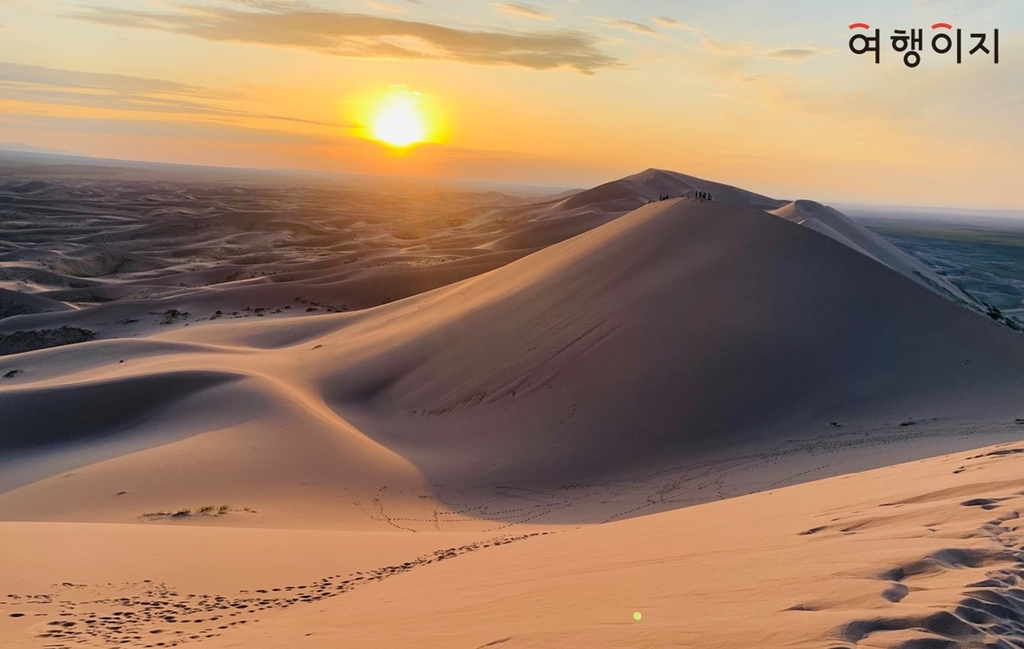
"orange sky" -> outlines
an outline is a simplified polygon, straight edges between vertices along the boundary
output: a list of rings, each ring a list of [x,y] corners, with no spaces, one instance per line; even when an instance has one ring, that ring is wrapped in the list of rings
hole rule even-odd
[[[674,0],[457,3],[449,0],[333,1],[219,0],[198,5],[168,0],[98,0],[63,2],[6,0],[0,10],[0,140],[106,157],[234,166],[281,167],[363,173],[500,180],[570,186],[591,185],[655,165],[779,195],[838,201],[977,207],[1024,207],[1015,187],[1024,165],[1024,82],[1021,41],[1024,7],[1018,0],[919,0],[837,3]],[[895,28],[925,28],[942,20],[970,32],[1000,30],[1000,62],[968,56],[961,65],[925,50],[922,65],[910,70],[884,42],[881,64],[848,51],[849,22],[865,22],[881,29],[884,40]],[[394,92],[417,93],[431,142],[399,151],[370,139],[375,104]]]

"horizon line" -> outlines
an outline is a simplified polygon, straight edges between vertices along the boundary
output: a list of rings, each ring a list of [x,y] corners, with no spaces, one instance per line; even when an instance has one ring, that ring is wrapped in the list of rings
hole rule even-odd
[[[465,178],[388,175],[291,167],[243,167],[209,164],[175,162],[144,159],[112,158],[26,145],[16,142],[2,142],[0,146],[0,156],[24,156],[40,158],[61,158],[79,161],[86,167],[91,163],[115,163],[101,166],[136,165],[142,167],[147,165],[180,169],[212,170],[241,173],[291,174],[330,179],[365,179],[384,182],[390,180],[458,185],[468,185],[495,188],[517,188],[532,193],[542,190],[549,190],[554,194],[570,191],[582,191],[627,177],[631,174],[581,187],[577,185],[549,183],[538,181],[514,181],[489,178]],[[1024,219],[1024,206],[987,207],[910,203],[861,202],[849,199],[821,199],[798,197],[775,199],[789,201],[810,200],[827,205],[842,206],[857,208],[882,208],[900,210],[943,210],[961,212],[998,213],[1009,213]],[[723,182],[695,176],[704,180],[732,186],[749,191],[753,190]],[[645,168],[680,173],[684,172],[652,166]],[[24,149],[4,148],[15,145]]]

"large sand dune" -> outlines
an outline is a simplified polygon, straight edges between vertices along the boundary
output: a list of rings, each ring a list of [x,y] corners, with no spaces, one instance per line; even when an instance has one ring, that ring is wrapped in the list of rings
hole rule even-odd
[[[915,269],[922,266],[830,208],[805,201],[788,203],[674,173],[653,170],[552,202],[488,208],[478,250],[508,238],[494,234],[497,222],[554,227],[586,208],[607,222],[529,255],[527,247],[500,259],[501,267],[484,273],[471,252],[431,266],[455,271],[432,279],[449,285],[430,291],[408,283],[416,271],[372,263],[413,254],[452,256],[442,243],[382,252],[368,245],[335,263],[307,242],[287,244],[291,261],[253,265],[259,245],[225,258],[229,268],[271,273],[269,283],[228,282],[65,310],[12,316],[0,322],[13,335],[95,328],[104,339],[0,358],[0,409],[6,424],[1,448],[10,463],[1,500],[9,516],[118,520],[188,504],[243,497],[254,510],[276,502],[290,521],[333,501],[328,526],[354,524],[335,501],[345,489],[369,499],[383,486],[405,490],[394,506],[432,518],[447,507],[426,504],[468,490],[504,487],[558,489],[610,477],[683,471],[748,452],[748,457],[770,456],[782,445],[841,433],[853,447],[897,443],[926,452],[924,440],[976,429],[998,434],[1014,424],[1024,379],[1024,348],[1020,335],[963,307],[968,303]],[[168,266],[188,237],[148,234],[131,255],[72,246],[44,264],[63,273],[111,275],[110,259],[138,267],[103,287],[177,285],[191,270]],[[205,240],[232,231],[269,237],[338,223],[259,212],[219,209]],[[297,292],[318,284],[353,293],[361,281],[370,304],[386,301],[384,293],[419,293],[383,306],[332,315],[287,307],[309,302]],[[763,475],[765,483],[824,475],[800,468]],[[121,224],[88,230],[89,245],[105,236],[126,240]],[[716,200],[650,198],[699,190],[715,194]],[[101,494],[130,491],[133,511]],[[622,214],[607,206],[628,200],[641,206]],[[427,238],[446,242],[457,235],[441,228]],[[714,496],[681,489],[674,495],[700,500]],[[833,474],[848,468],[846,459],[827,463]],[[203,273],[223,273],[221,264],[206,261]],[[758,488],[748,469],[741,492]],[[70,469],[82,469],[72,481],[58,477]],[[553,506],[546,517],[574,515]],[[338,268],[358,267],[340,281]],[[57,190],[42,183],[32,193]]]
[[[887,629],[923,628],[952,642],[982,637],[962,628],[952,635],[913,611],[876,624],[874,611],[906,596],[904,580],[865,573],[891,558],[881,546],[909,534],[925,559],[948,549],[925,539],[916,518],[857,517],[865,505],[837,482],[767,495],[780,487],[1019,438],[1024,390],[1024,337],[983,314],[986,306],[831,208],[808,201],[781,201],[680,174],[651,170],[597,188],[536,203],[502,195],[309,190],[289,200],[288,188],[170,184],[85,177],[72,181],[28,172],[0,187],[2,205],[13,205],[0,248],[0,513],[3,554],[49,565],[46,579],[72,584],[32,600],[49,587],[21,571],[3,606],[64,602],[68,628],[19,617],[5,620],[18,643],[126,640],[129,646],[202,640],[260,646],[289,646],[300,628],[331,636],[343,618],[355,646],[412,646],[423,627],[432,635],[420,646],[660,646],[684,631],[711,639],[692,646],[734,646],[762,623],[761,645],[812,646],[827,639],[848,647]],[[217,592],[254,588],[236,559],[205,583],[158,557],[125,563],[102,556],[106,543],[148,544],[166,554],[178,542],[228,557],[234,544],[256,543],[251,561],[266,561],[284,543],[354,549],[348,564],[319,549],[266,578],[316,580],[303,597],[184,594],[143,580],[176,581]],[[98,585],[98,573],[42,561],[32,547],[53,547],[61,538],[79,539],[89,561],[108,561],[144,624],[134,632],[109,620],[118,600]],[[886,530],[870,548],[852,549],[845,526],[811,551],[799,531],[839,525],[805,520],[828,511],[834,496],[836,519]],[[495,634],[502,608],[459,601],[470,574],[487,573],[481,602],[511,601],[516,612],[539,621]],[[399,615],[384,584],[368,586],[349,610],[355,585],[409,579],[409,593],[440,592],[438,602]],[[175,602],[208,624],[158,641],[147,635]],[[843,601],[823,594],[842,572],[822,558],[851,551],[848,569],[861,576]],[[999,464],[985,459],[977,470],[999,476],[957,488],[956,497],[1012,489]],[[610,618],[613,592],[656,612],[646,627]],[[946,459],[909,474],[935,487],[910,487],[905,496],[947,488]],[[280,625],[254,636],[232,634],[256,610],[281,617]],[[104,633],[77,634],[83,602],[99,605]],[[856,478],[872,495],[891,492],[895,473]],[[687,598],[713,583],[728,606],[699,605]],[[744,597],[741,576],[715,581],[715,570],[746,574],[769,563]],[[978,568],[1005,563],[1003,554],[972,554],[980,542],[961,549]],[[600,562],[631,586],[594,589]],[[343,595],[327,621],[308,617],[327,596]],[[207,614],[230,600],[235,620],[217,624]],[[963,509],[948,503],[926,515],[950,522]],[[693,628],[669,611],[682,602],[693,607]],[[557,630],[549,614],[562,605],[574,621]],[[726,504],[669,511],[753,492],[766,492]],[[460,560],[456,572],[436,572],[437,558]],[[554,602],[535,608],[536,589],[550,588]],[[748,626],[732,624],[741,607],[754,613]],[[952,604],[948,588],[922,606]],[[971,518],[954,525],[956,535],[983,524]],[[750,539],[763,534],[777,544],[756,550]],[[1015,548],[1010,528],[991,537]],[[681,563],[672,549],[677,541],[688,548]],[[800,626],[793,639],[781,633],[787,623]],[[567,592],[593,592],[570,605]],[[517,548],[538,548],[524,564]],[[578,533],[543,534],[586,524]],[[520,591],[510,582],[533,574]]]
[[[499,481],[531,478],[556,484],[586,479],[591,473],[690,454],[697,449],[827,430],[831,422],[858,426],[895,425],[912,419],[1013,419],[1024,373],[1024,346],[1018,334],[972,313],[835,241],[753,209],[679,199],[647,205],[609,224],[477,278],[366,314],[334,336],[324,337],[324,355],[341,354],[331,371],[314,377],[330,404],[369,433],[449,481],[472,472]],[[354,354],[350,345],[373,351],[352,370],[333,369]]]

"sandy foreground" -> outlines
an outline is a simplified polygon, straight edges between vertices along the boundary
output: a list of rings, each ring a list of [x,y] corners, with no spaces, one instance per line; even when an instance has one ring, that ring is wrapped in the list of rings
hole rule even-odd
[[[494,196],[375,197],[312,193],[291,204],[286,187],[263,196],[153,184],[126,185],[113,203],[103,183],[73,186],[34,180],[0,189],[15,210],[0,259],[0,646],[261,647],[853,647],[1024,647],[1024,591],[1018,590],[1017,502],[1023,496],[1024,343],[1012,323],[833,209],[807,201],[780,201],[680,174],[652,170],[540,204]]]
[[[5,646],[167,646],[199,642],[205,647],[349,646],[354,647],[738,647],[877,647],[1016,646],[1024,633],[1020,579],[1024,574],[1018,516],[1024,501],[1024,445],[1003,444],[602,525],[552,526],[502,535],[386,532],[374,533],[70,523],[2,523],[0,634]]]

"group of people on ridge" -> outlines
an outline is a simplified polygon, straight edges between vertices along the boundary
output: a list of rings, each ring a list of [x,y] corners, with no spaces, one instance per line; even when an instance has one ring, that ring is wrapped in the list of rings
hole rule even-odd
[[[714,200],[710,192],[698,191],[694,191],[694,198],[698,200]],[[666,194],[664,195],[659,195],[659,201],[663,201],[668,200],[672,198],[672,196]],[[681,195],[680,198],[685,198],[685,195]]]

